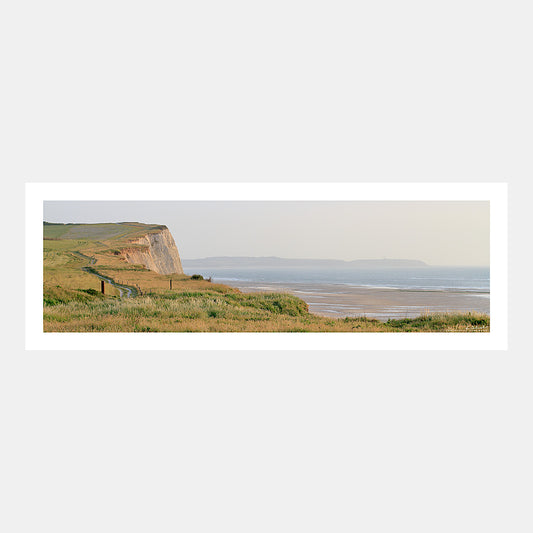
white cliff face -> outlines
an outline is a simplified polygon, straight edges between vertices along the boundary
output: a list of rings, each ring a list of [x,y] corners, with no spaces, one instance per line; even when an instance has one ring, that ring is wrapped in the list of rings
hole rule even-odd
[[[127,249],[123,251],[123,255],[128,263],[141,264],[148,269],[156,272],[160,274],[183,274],[183,270],[177,247],[168,227],[157,233],[150,233],[138,239],[132,241],[132,244],[142,245],[147,248],[135,249]]]

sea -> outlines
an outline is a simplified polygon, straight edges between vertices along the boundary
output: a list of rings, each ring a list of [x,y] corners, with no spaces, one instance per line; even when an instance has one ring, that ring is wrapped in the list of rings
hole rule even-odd
[[[186,268],[186,274],[200,274],[217,282],[236,287],[246,292],[269,291],[288,292],[301,298],[308,303],[310,312],[332,317],[363,316],[383,320],[417,316],[427,312],[437,312],[474,311],[490,314],[490,269],[481,267],[428,266],[420,268],[375,268],[369,269],[342,267],[330,268],[304,267],[238,268],[202,267]]]

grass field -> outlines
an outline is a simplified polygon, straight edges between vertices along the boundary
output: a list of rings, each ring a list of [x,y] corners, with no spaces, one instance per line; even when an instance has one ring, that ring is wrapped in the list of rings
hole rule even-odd
[[[119,243],[123,239],[129,239],[143,236],[149,233],[160,231],[164,226],[152,224],[143,224],[134,222],[116,223],[84,224],[57,224],[45,222],[43,225],[43,233],[44,239],[59,239],[72,240],[81,239],[87,241],[95,241],[112,240]]]
[[[275,293],[247,294],[195,288],[195,282],[191,282],[191,291],[168,292],[127,299],[95,296],[63,302],[57,301],[45,303],[44,312],[44,331],[95,331],[118,332],[128,331],[225,332],[315,332],[326,331],[345,332],[364,331],[383,332],[406,331],[488,331],[489,324],[488,317],[476,314],[452,315],[428,315],[413,319],[394,320],[385,323],[363,317],[339,319],[329,319],[308,313],[306,303],[291,295]]]
[[[147,227],[134,223],[122,224],[95,224],[83,231],[76,225],[45,224],[43,254],[44,274],[43,295],[43,329],[48,332],[85,332],[90,331],[115,332],[328,332],[462,331],[467,332],[489,331],[490,321],[488,316],[475,313],[458,314],[426,315],[413,319],[394,320],[386,322],[361,317],[340,319],[326,318],[309,313],[307,304],[296,296],[280,293],[242,293],[237,289],[184,275],[163,275],[147,270],[141,265],[127,263],[118,251],[132,237],[159,230],[161,226],[152,225]],[[100,292],[101,281],[94,273],[101,275],[121,286],[135,289],[135,297],[119,297],[119,288],[110,282],[105,282],[105,295]]]

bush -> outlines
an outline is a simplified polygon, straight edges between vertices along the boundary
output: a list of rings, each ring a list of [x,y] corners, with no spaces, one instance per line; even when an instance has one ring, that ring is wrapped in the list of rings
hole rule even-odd
[[[302,300],[296,297],[287,294],[279,293],[261,293],[257,294],[237,294],[227,295],[227,299],[235,301],[240,305],[246,307],[250,307],[266,311],[275,314],[280,314],[292,316],[303,316],[307,315],[308,309],[308,305]]]
[[[88,288],[90,289],[81,289],[82,291],[87,293],[87,294],[95,296],[100,294],[100,292],[92,288]]]
[[[194,280],[202,280],[204,279],[202,275],[198,274],[195,274],[191,276],[191,279]]]

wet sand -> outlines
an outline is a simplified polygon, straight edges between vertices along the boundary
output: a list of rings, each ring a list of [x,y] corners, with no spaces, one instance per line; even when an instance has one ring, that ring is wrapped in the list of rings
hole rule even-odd
[[[334,284],[288,283],[281,283],[230,281],[221,282],[238,288],[244,292],[285,292],[295,295],[308,303],[310,312],[319,315],[339,318],[350,316],[364,316],[381,320],[407,318],[415,317],[428,312],[464,312],[473,311],[490,314],[490,301],[489,294],[464,291],[419,290],[361,287]]]

